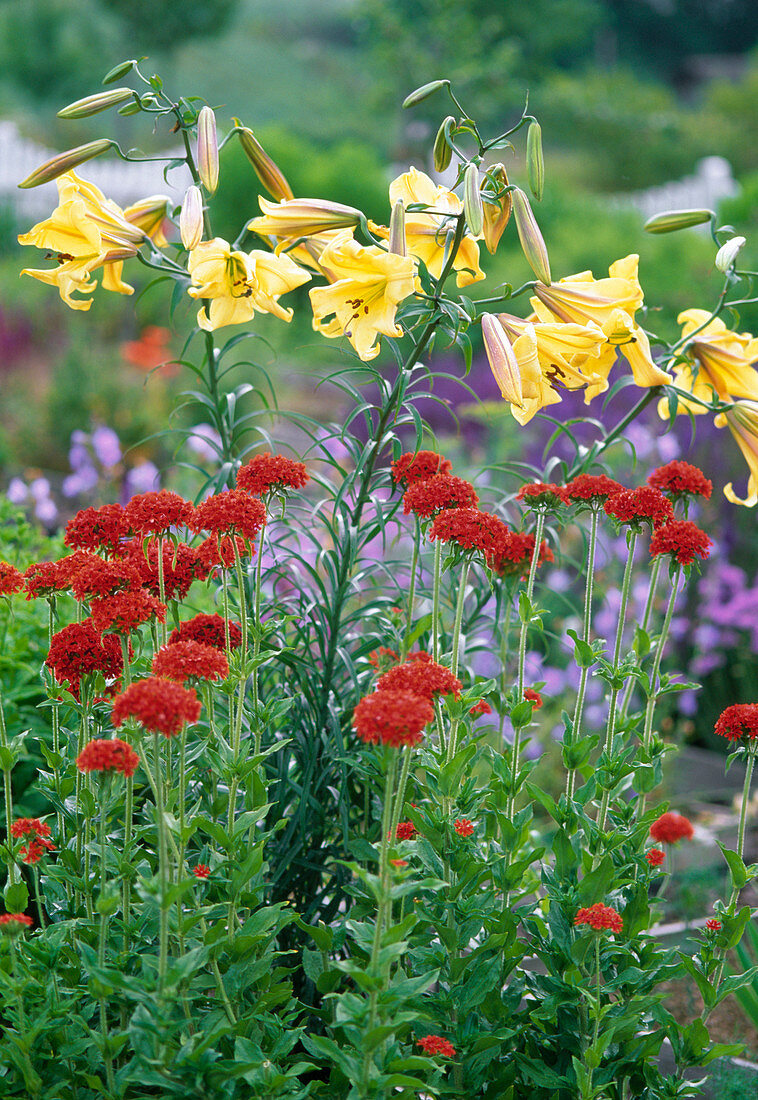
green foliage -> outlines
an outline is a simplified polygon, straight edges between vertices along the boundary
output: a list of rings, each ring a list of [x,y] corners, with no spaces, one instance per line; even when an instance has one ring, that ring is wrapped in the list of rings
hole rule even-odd
[[[206,0],[201,4],[194,4],[182,9],[170,0],[99,0],[105,9],[112,12],[122,20],[126,35],[133,43],[133,53],[137,54],[159,48],[173,47],[183,39],[201,36],[205,39],[214,38],[224,29],[238,8],[238,0]]]

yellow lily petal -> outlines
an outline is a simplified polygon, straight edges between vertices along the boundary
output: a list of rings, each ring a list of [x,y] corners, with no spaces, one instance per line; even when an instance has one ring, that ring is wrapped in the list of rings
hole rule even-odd
[[[521,426],[529,422],[540,409],[561,401],[561,397],[543,372],[539,360],[537,336],[533,325],[527,324],[523,334],[513,343],[513,350],[520,368],[522,396],[523,403],[522,408],[511,403],[511,413]]]
[[[674,379],[677,386],[708,404],[716,397],[723,401],[738,399],[758,401],[758,371],[752,364],[758,360],[758,340],[749,333],[737,333],[729,330],[720,318],[709,320],[710,314],[705,310],[689,309],[679,314],[678,321],[682,326],[682,337],[693,336],[686,348],[687,361],[679,363],[674,369]],[[708,411],[703,405],[679,398],[678,413],[691,412],[698,416]],[[669,417],[668,402],[664,400],[659,404],[659,414],[665,418]]]
[[[739,498],[734,491],[732,483],[727,484],[724,489],[724,494],[730,502],[748,507],[754,507],[758,502],[758,401],[750,400],[736,401],[729,409],[715,417],[716,427],[728,426],[747,462],[749,470],[747,498]]]
[[[315,330],[330,338],[345,334],[363,362],[372,359],[379,353],[379,335],[400,336],[403,330],[394,322],[398,304],[414,291],[414,262],[411,256],[404,257],[384,252],[376,246],[364,247],[358,244],[348,231],[341,234],[326,246],[319,257],[319,264],[330,280],[331,286],[313,288],[309,293],[314,314],[313,325]]]

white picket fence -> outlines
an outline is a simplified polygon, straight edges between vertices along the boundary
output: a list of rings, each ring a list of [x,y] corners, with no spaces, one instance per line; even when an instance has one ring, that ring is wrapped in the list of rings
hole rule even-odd
[[[18,183],[58,152],[24,138],[13,121],[0,119],[0,204],[10,204],[22,223],[38,220],[50,212],[57,204],[57,189],[54,182],[23,190],[18,188]],[[163,164],[156,162],[127,162],[107,155],[84,163],[79,170],[84,177],[97,185],[107,197],[123,207],[139,199],[154,195],[165,195],[175,203],[179,203],[191,180],[185,165],[168,171],[168,182],[163,178]],[[175,155],[183,155],[177,150]]]
[[[718,156],[708,156],[698,161],[693,174],[680,180],[644,190],[614,197],[614,205],[618,208],[632,206],[639,210],[646,220],[656,214],[671,210],[708,208],[716,210],[723,199],[736,196],[740,191],[740,186],[733,177],[730,164],[725,158]]]

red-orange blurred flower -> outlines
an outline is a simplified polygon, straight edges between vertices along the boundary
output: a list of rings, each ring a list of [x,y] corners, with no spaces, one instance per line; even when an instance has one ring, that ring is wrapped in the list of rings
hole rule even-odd
[[[717,720],[714,731],[717,735],[722,736],[731,741],[739,741],[744,739],[755,740],[758,736],[758,704],[733,704],[725,709]]]
[[[646,851],[645,858],[651,867],[656,867],[661,865],[665,859],[665,854],[661,849],[653,848]]]
[[[120,345],[120,352],[125,361],[146,372],[160,368],[159,373],[167,377],[175,376],[179,369],[179,365],[171,359],[171,352],[168,346],[170,331],[160,326],[146,326],[137,340],[125,342]]]
[[[650,827],[650,835],[656,842],[672,844],[682,839],[692,839],[694,835],[694,827],[687,817],[670,811],[662,814]]]
[[[533,709],[540,709],[543,705],[543,701],[540,693],[534,689],[528,687],[524,692],[524,699],[533,703]]]
[[[395,839],[400,840],[413,840],[417,833],[415,825],[412,821],[401,821],[403,822],[398,822],[395,833]]]
[[[0,561],[0,595],[9,595],[20,591],[24,586],[24,578],[21,572],[15,567],[4,561]]]
[[[475,717],[487,715],[492,713],[492,707],[483,699],[481,699],[469,709],[469,714]]]
[[[456,819],[454,823],[454,829],[457,834],[463,837],[467,837],[473,834],[474,830],[474,824],[468,819]]]
[[[192,869],[192,873],[199,879],[207,879],[210,874],[210,866],[203,864],[196,864]]]
[[[452,1043],[441,1037],[434,1035],[428,1035],[417,1040],[417,1045],[421,1047],[427,1055],[436,1055],[446,1058],[451,1058],[455,1057],[456,1051]]]
[[[516,500],[521,500],[532,506],[540,506],[555,508],[562,504],[570,503],[566,489],[553,483],[534,482],[522,486],[516,496]]]
[[[672,504],[659,490],[649,486],[642,486],[631,490],[623,490],[608,498],[604,506],[606,513],[620,523],[639,527],[640,523],[647,521],[654,529],[674,519]]]

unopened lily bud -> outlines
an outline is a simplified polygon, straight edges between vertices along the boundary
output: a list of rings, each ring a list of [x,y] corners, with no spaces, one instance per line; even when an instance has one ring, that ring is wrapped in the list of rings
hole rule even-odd
[[[91,116],[123,103],[135,95],[134,91],[130,88],[123,87],[101,92],[74,102],[57,112],[58,117],[66,119],[77,119]]]
[[[482,333],[485,349],[493,374],[504,399],[519,406],[523,406],[523,399],[520,370],[514,351],[502,325],[495,315],[484,313],[481,318]]]
[[[449,166],[452,155],[452,148],[448,140],[451,128],[455,123],[455,118],[452,116],[447,116],[441,125],[436,136],[433,149],[433,162],[435,171],[442,172]]]
[[[185,194],[180,215],[180,234],[183,247],[189,251],[197,247],[203,236],[203,209],[202,196],[198,187],[190,186]]]
[[[530,124],[527,135],[526,160],[527,173],[530,190],[537,201],[541,201],[544,190],[544,162],[542,146],[541,128],[538,122],[534,121]]]
[[[706,223],[716,216],[713,211],[706,209],[683,209],[685,210],[669,211],[663,212],[652,217],[645,223],[644,230],[650,233],[661,234],[675,231]]]
[[[243,126],[236,117],[234,120],[241,146],[263,186],[279,201],[293,198],[294,194],[286,178],[274,161],[267,154],[250,129]]]
[[[416,89],[406,97],[402,104],[402,108],[409,108],[423,101],[435,93],[440,89],[449,85],[449,80],[444,79],[442,80],[437,80],[424,84]]]
[[[218,186],[219,170],[219,157],[215,115],[210,107],[204,106],[199,113],[197,125],[197,163],[198,173],[203,184],[209,194],[214,194]]]
[[[91,159],[100,155],[116,144],[110,139],[102,138],[68,150],[49,160],[39,167],[17,186],[24,189],[35,187],[55,179],[64,173]]]
[[[405,208],[403,200],[399,199],[395,202],[392,210],[389,227],[388,248],[389,253],[403,257],[407,255],[405,229]]]
[[[261,235],[285,238],[308,236],[335,229],[358,226],[363,215],[355,208],[326,200],[306,198],[299,198],[283,201],[277,204],[268,201],[261,196],[259,202],[263,215],[254,219],[248,223],[247,228]]]
[[[162,195],[154,195],[141,200],[133,204],[124,211],[125,219],[137,227],[162,247],[166,242],[162,232],[162,226],[167,214],[168,198]]]
[[[746,243],[746,238],[743,236],[735,236],[722,245],[718,251],[715,260],[715,265],[718,270],[725,274],[734,264],[740,251]]]
[[[539,280],[547,286],[551,281],[551,275],[547,251],[544,240],[535,219],[527,197],[523,191],[517,187],[512,190],[513,213],[523,253],[528,263]]]
[[[134,59],[120,63],[111,69],[102,80],[103,85],[109,84],[119,79],[131,71],[137,63]]]
[[[473,236],[478,236],[482,233],[483,225],[483,211],[482,200],[479,185],[479,172],[476,164],[470,163],[466,169],[464,177],[464,208],[467,224]]]
[[[505,190],[508,186],[508,180],[505,168],[502,164],[495,164],[487,173],[490,184],[496,191],[505,191],[500,197],[492,201],[483,194],[483,236],[485,245],[490,253],[494,255],[500,240],[510,218],[512,209],[512,201],[511,192]]]

